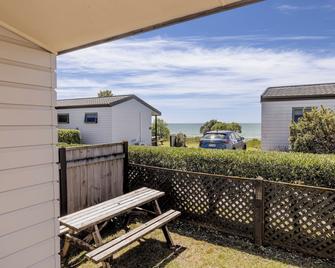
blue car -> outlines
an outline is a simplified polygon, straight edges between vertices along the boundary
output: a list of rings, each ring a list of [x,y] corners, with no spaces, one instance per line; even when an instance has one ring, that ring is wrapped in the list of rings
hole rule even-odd
[[[247,147],[243,137],[242,137],[237,133],[233,131],[210,131],[205,133],[203,137],[201,138],[199,146],[200,148],[217,149],[234,149],[232,150],[241,149],[246,150]]]

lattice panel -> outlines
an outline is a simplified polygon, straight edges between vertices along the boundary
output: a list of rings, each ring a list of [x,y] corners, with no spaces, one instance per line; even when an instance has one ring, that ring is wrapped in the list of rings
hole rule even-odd
[[[285,184],[270,182],[265,182],[265,243],[279,246],[291,249],[294,249],[314,255],[329,258],[335,258],[335,190],[322,189],[314,187],[302,187]]]
[[[130,165],[129,174],[130,188],[134,189],[145,186],[163,191],[167,194],[162,200],[163,207],[176,209],[182,212],[182,215],[187,218],[203,224],[212,225],[225,231],[243,236],[252,238],[254,230],[254,189],[253,180],[248,180],[230,179],[223,176],[218,176],[207,174],[192,173],[179,171],[162,169],[137,165]]]

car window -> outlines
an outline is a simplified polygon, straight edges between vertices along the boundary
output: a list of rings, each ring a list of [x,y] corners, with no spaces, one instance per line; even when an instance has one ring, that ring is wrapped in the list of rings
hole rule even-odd
[[[206,134],[202,137],[205,139],[224,139],[226,138],[226,134],[212,134],[208,133],[210,134]]]

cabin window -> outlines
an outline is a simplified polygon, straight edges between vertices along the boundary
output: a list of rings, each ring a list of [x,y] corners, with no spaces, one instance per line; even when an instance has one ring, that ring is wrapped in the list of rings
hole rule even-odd
[[[292,108],[292,119],[296,124],[302,116],[303,116],[304,112],[309,112],[313,109],[310,107],[296,107]]]
[[[57,115],[58,123],[59,124],[69,124],[69,114],[59,114]]]
[[[98,113],[85,113],[85,117],[84,122],[87,123],[91,123],[95,124],[98,123]]]

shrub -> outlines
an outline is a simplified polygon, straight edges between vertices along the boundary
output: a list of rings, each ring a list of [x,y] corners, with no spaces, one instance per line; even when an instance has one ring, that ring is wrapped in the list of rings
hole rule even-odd
[[[130,146],[129,155],[130,162],[142,164],[191,171],[253,178],[260,176],[269,180],[299,183],[317,186],[331,187],[335,188],[335,156],[297,153],[274,152],[248,151],[217,150],[174,148],[164,147],[142,147]]]
[[[335,153],[335,112],[328,108],[322,107],[318,109],[314,107],[311,112],[305,112],[301,118],[299,119],[297,123],[292,122],[290,126],[290,143],[292,151],[300,152],[319,153]]]
[[[80,142],[80,131],[75,129],[58,129],[58,141],[59,143],[74,144],[79,144]]]

